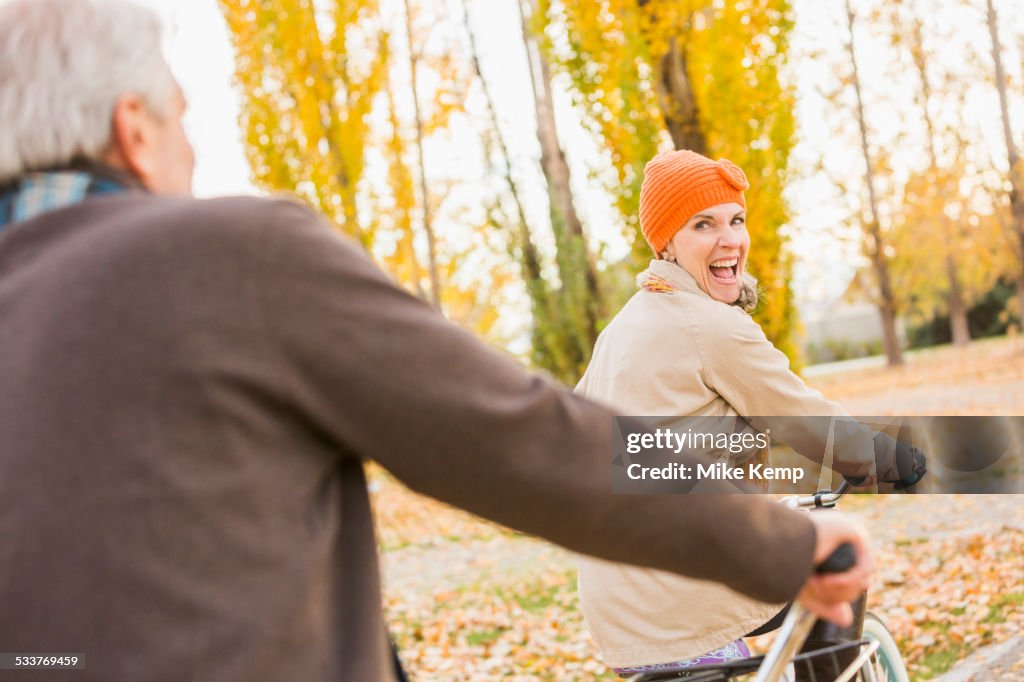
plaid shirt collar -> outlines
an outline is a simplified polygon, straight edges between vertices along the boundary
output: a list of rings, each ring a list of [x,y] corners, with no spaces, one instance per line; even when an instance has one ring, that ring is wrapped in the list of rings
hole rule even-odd
[[[70,167],[26,173],[0,189],[0,234],[7,226],[29,220],[41,214],[79,203],[89,196],[115,193],[139,187],[138,182],[118,171],[104,166],[80,163]]]

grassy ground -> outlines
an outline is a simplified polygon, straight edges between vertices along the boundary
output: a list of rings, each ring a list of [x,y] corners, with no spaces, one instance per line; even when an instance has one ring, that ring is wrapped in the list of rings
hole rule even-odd
[[[571,680],[614,679],[597,658],[576,603],[574,558],[562,550],[506,530],[407,491],[382,471],[372,473],[385,577],[385,602],[391,627],[408,668],[417,680]],[[1024,623],[1024,500],[1004,496],[861,497],[845,507],[865,521],[875,538],[878,570],[869,608],[883,616],[908,659],[914,680],[930,679],[979,647],[1019,635]],[[856,414],[1024,414],[1024,355],[1018,341],[1002,340],[977,344],[963,352],[948,348],[916,355],[908,366],[896,370],[868,369],[814,378],[813,384]],[[929,404],[940,411],[920,410],[923,395]]]

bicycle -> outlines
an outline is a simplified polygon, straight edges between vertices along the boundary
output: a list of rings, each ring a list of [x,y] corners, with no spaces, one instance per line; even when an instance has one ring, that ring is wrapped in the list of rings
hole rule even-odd
[[[802,665],[811,682],[909,682],[908,674],[894,639],[879,617],[869,611],[865,616],[861,640],[842,643],[801,654],[797,654],[817,618],[794,602],[790,608],[772,645],[766,654],[719,664],[693,666],[681,671],[643,673],[629,678],[629,682],[651,682],[683,679],[689,682],[730,682],[734,680],[749,680],[753,682],[790,682]],[[795,509],[812,509],[833,508],[850,487],[849,482],[845,482],[837,489],[816,492],[812,495],[786,497],[781,502]],[[851,567],[856,561],[851,545],[842,545],[817,570],[821,572],[841,572]],[[833,677],[823,678],[813,671],[827,661],[831,663],[834,670]],[[855,654],[853,661],[844,665],[840,660]]]

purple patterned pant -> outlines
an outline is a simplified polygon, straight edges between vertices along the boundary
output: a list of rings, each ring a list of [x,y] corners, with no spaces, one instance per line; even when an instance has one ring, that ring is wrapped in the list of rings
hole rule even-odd
[[[695,666],[717,664],[750,657],[750,650],[742,640],[737,640],[698,657],[681,661],[641,666],[622,668],[615,668],[614,672],[621,677],[627,677],[641,673],[682,671]]]

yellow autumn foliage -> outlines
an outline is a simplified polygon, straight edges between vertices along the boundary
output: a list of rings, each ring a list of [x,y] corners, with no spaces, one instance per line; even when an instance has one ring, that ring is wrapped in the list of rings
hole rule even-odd
[[[393,26],[395,13],[383,10],[378,0],[219,0],[235,53],[235,79],[245,97],[240,120],[254,183],[266,191],[295,193],[345,233],[359,240],[399,282],[424,299],[427,270],[417,248],[423,234],[424,201],[431,201],[430,211],[438,212],[440,198],[417,196],[418,174],[413,148],[416,122],[401,114],[395,101],[409,92],[407,62],[392,58],[396,39],[407,34],[406,27]],[[466,243],[494,251],[494,247],[464,236],[488,228],[458,222],[449,241],[439,237],[440,306],[451,319],[496,342],[497,311],[510,278],[503,265],[491,263],[475,277],[457,276],[456,269],[468,260]],[[463,108],[467,78],[451,51],[429,52],[420,45],[399,44],[399,50],[413,51],[431,77],[432,89],[422,97],[424,136],[443,131]],[[369,156],[383,157],[386,173],[366,177]],[[435,9],[431,0],[414,3],[413,22],[420,10]],[[408,34],[423,37],[419,26]]]
[[[377,6],[376,0],[347,0],[330,4],[330,14],[319,21],[313,0],[219,0],[236,53],[236,79],[248,99],[240,121],[245,132],[246,150],[257,186],[273,191],[294,191],[334,221],[342,230],[368,244],[372,241],[373,225],[360,225],[357,192],[364,168],[364,148],[370,132],[367,119],[375,98],[385,82],[388,59],[388,37],[373,19]]]
[[[748,266],[765,291],[756,316],[770,338],[792,358],[798,357],[795,341],[796,312],[789,287],[791,264],[782,230],[788,219],[783,193],[794,132],[794,95],[778,74],[786,58],[793,17],[789,0],[605,0],[583,3],[543,0],[536,30],[547,37],[547,47],[554,60],[572,79],[575,101],[587,126],[596,135],[616,172],[612,191],[626,226],[633,236],[638,235],[637,211],[644,164],[658,152],[673,147],[673,133],[704,145],[708,156],[729,158],[745,170],[750,180],[748,220],[752,243]],[[634,238],[634,269],[650,255],[642,239]]]

